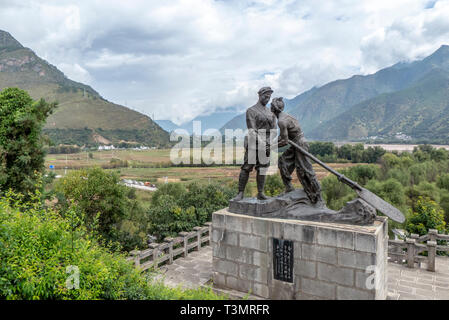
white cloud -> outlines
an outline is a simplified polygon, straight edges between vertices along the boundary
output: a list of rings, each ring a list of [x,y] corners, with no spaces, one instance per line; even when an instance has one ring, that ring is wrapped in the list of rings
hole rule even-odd
[[[59,63],[59,68],[68,78],[73,79],[79,82],[90,85],[92,82],[92,78],[88,71],[76,63],[74,64],[61,63],[60,65]]]
[[[365,72],[373,72],[380,68],[391,65],[399,61],[409,61],[425,57],[437,49],[443,44],[449,44],[449,1],[440,1],[435,3],[433,8],[417,10],[412,14],[400,16],[387,25],[379,27],[363,37],[361,42],[362,60],[362,70]]]
[[[270,85],[275,90],[274,95],[290,98],[314,86],[358,73],[369,73],[402,60],[412,60],[429,54],[447,41],[449,34],[449,4],[447,0],[437,1],[432,8],[427,0],[390,0],[366,1],[348,0],[326,1],[225,0],[121,1],[117,0],[51,1],[24,0],[19,3],[6,0],[0,0],[0,29],[7,30],[23,44],[58,67],[74,80],[88,83],[108,100],[134,107],[158,118],[168,118],[179,122],[189,120],[200,113],[223,107],[239,105],[242,110],[256,101],[257,91],[261,86]]]

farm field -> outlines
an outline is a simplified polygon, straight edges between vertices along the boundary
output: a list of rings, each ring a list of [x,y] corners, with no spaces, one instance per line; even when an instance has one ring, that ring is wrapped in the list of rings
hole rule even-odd
[[[191,182],[195,181],[206,182],[217,180],[225,182],[237,181],[240,170],[240,165],[200,167],[185,167],[171,166],[170,155],[170,149],[154,149],[141,151],[131,150],[119,150],[97,151],[92,152],[92,158],[89,158],[89,153],[85,152],[72,154],[48,154],[46,158],[46,168],[53,164],[56,173],[62,175],[67,171],[86,167],[101,166],[106,168],[110,165],[111,159],[117,159],[128,162],[128,167],[112,168],[108,170],[114,170],[120,174],[121,178],[132,179],[142,181],[148,181],[153,183],[178,182]],[[319,180],[327,176],[329,173],[317,164],[312,164]],[[337,170],[356,165],[351,163],[332,163],[328,165]],[[278,173],[277,166],[271,166],[268,174]],[[237,150],[237,156],[240,160],[243,154],[243,150]],[[255,172],[251,176],[250,181],[255,182]],[[295,174],[293,183],[300,184]]]

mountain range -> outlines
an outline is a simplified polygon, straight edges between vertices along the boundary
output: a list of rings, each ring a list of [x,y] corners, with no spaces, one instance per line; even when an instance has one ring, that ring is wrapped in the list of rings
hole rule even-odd
[[[285,110],[297,118],[308,139],[325,140],[342,140],[391,139],[397,137],[401,139],[425,139],[431,141],[449,141],[449,88],[447,79],[449,78],[449,46],[443,45],[431,55],[421,60],[410,62],[401,62],[372,74],[363,76],[357,75],[347,79],[333,81],[317,88],[313,88],[289,100],[285,100],[286,104]],[[232,119],[222,127],[232,129],[241,128],[246,129],[245,114],[241,114]]]
[[[55,144],[73,144],[84,145],[117,143],[122,141],[143,144],[150,146],[167,146],[169,142],[169,136],[167,132],[145,115],[120,105],[112,103],[101,97],[99,93],[89,86],[69,79],[54,66],[39,57],[30,49],[24,47],[7,32],[0,30],[0,90],[9,87],[18,87],[27,91],[33,99],[43,98],[50,102],[57,101],[59,105],[55,112],[48,118],[44,131]]]
[[[410,62],[401,62],[368,75],[355,75],[347,79],[336,80],[304,92],[291,99],[284,99],[286,104],[285,111],[297,118],[308,140],[355,141],[371,140],[390,141],[396,139],[410,141],[422,140],[449,144],[449,46],[443,45],[431,55],[421,60]],[[201,121],[202,132],[210,128],[233,129],[246,129],[245,112],[238,114],[236,106],[220,110],[207,115],[201,115],[190,121],[179,126],[168,120],[153,120],[147,116],[125,107],[108,101],[88,85],[70,80],[54,66],[39,57],[30,49],[24,47],[7,32],[0,30],[0,90],[7,87],[18,87],[28,91],[34,99],[44,98],[48,101],[59,101],[59,106],[54,114],[48,118],[44,131],[55,143],[86,145],[117,143],[121,141],[144,144],[150,146],[170,146],[168,132],[180,127],[192,133],[193,121]]]

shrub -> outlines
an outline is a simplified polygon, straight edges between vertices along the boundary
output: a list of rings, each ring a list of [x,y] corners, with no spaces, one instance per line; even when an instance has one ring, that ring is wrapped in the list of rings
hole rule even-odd
[[[444,214],[443,212],[436,202],[428,198],[423,197],[419,197],[419,198],[414,209],[409,210],[410,214],[406,224],[406,230],[410,233],[416,233],[420,235],[424,235],[428,233],[429,229],[436,229],[441,232],[446,231],[446,224],[444,220]]]
[[[185,290],[167,288],[152,279],[151,274],[145,275],[133,267],[132,263],[126,260],[124,254],[112,253],[98,244],[94,238],[88,235],[82,224],[75,231],[69,220],[62,218],[57,212],[39,209],[38,205],[31,206],[18,204],[20,208],[28,207],[26,212],[13,207],[12,198],[0,198],[0,299],[114,299],[223,299],[207,289],[197,290]],[[66,273],[68,266],[76,266],[79,271],[79,289],[68,289],[66,282],[72,273]]]

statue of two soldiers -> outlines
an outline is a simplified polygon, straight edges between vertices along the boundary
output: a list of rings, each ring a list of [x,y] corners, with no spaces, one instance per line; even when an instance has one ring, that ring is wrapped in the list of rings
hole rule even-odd
[[[287,113],[283,112],[284,104],[282,98],[274,98],[271,104],[271,111],[266,107],[274,91],[269,87],[263,87],[258,92],[259,98],[258,102],[247,110],[246,115],[246,119],[248,130],[248,134],[245,138],[245,149],[244,162],[240,171],[238,188],[239,194],[233,199],[236,201],[243,199],[244,191],[249,178],[250,172],[255,168],[257,173],[256,178],[258,194],[257,192],[257,199],[262,200],[268,199],[264,192],[266,172],[269,166],[270,150],[277,146],[282,147],[288,144],[289,139],[308,151],[308,145],[297,120]],[[293,146],[290,146],[279,158],[278,165],[285,188],[286,192],[293,191],[292,180],[292,173],[296,168],[296,174],[312,204],[322,204],[321,189],[309,159]],[[272,140],[273,131],[276,132],[276,121],[280,130],[277,141]]]

